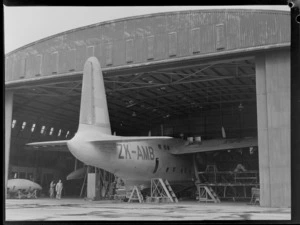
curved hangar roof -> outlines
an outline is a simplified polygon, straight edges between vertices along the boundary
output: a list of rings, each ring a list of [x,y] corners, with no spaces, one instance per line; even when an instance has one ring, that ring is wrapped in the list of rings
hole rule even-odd
[[[135,118],[138,124],[143,124],[147,121],[159,120],[156,117],[168,117],[170,111],[176,115],[184,115],[188,106],[216,105],[218,109],[220,104],[255,101],[255,66],[253,57],[254,52],[290,46],[290,13],[286,11],[253,10],[245,9],[225,9],[220,10],[202,10],[161,13],[123,19],[96,24],[64,32],[22,47],[6,55],[5,78],[5,90],[14,90],[14,117],[26,116],[33,119],[42,117],[51,122],[68,124],[76,130],[80,100],[81,77],[84,63],[89,56],[96,56],[100,61],[104,74],[112,125],[124,119],[130,118],[133,113],[138,114]]]
[[[5,77],[6,87],[12,87],[16,83],[23,81],[36,80],[46,76],[54,77],[82,72],[85,60],[90,56],[94,55],[98,58],[104,71],[110,71],[137,66],[148,65],[156,63],[208,56],[213,54],[218,55],[280,47],[290,45],[290,13],[285,11],[247,10],[235,9],[221,10],[206,10],[188,11],[154,14],[111,21],[88,26],[61,33],[25,46],[6,55]]]

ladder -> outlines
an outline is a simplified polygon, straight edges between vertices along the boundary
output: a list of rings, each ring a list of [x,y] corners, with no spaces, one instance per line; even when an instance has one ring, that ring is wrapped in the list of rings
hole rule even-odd
[[[130,202],[134,200],[138,200],[141,204],[143,201],[143,197],[138,187],[136,186],[134,186],[129,198],[128,202]]]
[[[151,179],[151,195],[150,199],[151,201],[154,200],[160,202],[158,201],[169,202],[178,202],[178,200],[171,186],[167,180],[163,181],[163,179],[161,178],[155,178]]]
[[[201,185],[197,185],[198,192],[199,202],[210,202],[219,203],[221,202],[219,198],[215,192],[211,187]]]

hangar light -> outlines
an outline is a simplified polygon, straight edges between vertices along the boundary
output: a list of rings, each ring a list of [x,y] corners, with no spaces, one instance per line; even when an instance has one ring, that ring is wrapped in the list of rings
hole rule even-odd
[[[45,126],[42,126],[41,131],[40,133],[43,134],[45,130]]]
[[[12,128],[16,127],[15,126],[17,121],[15,120],[13,120],[12,123]]]
[[[24,121],[22,125],[22,130],[24,130],[26,126],[26,122]]]
[[[33,124],[31,130],[31,132],[34,132],[36,124]]]

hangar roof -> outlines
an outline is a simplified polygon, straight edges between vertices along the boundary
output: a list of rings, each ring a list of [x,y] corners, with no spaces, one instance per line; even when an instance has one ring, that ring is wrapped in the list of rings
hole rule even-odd
[[[25,120],[64,126],[75,132],[77,128],[79,112],[82,70],[86,59],[91,56],[96,56],[99,60],[103,69],[111,122],[113,127],[118,128],[129,126],[133,130],[144,130],[153,122],[159,122],[173,116],[180,117],[197,110],[216,109],[242,103],[255,104],[255,54],[263,51],[289,47],[290,43],[290,21],[289,12],[283,11],[249,10],[239,9],[220,10],[199,10],[154,14],[126,19],[111,21],[80,28],[59,34],[23,47],[6,55],[5,78],[5,87],[7,91],[14,91],[14,106],[13,117]]]

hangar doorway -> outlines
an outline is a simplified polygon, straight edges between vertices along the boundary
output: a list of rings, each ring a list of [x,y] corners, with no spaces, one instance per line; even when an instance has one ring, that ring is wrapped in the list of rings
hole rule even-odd
[[[202,140],[207,140],[217,138],[222,138],[222,126],[225,130],[227,138],[238,137],[256,136],[256,108],[255,77],[255,66],[253,57],[246,57],[214,61],[195,61],[160,67],[147,68],[136,71],[125,71],[118,73],[104,73],[105,83],[110,117],[112,128],[117,134],[127,136],[131,135],[146,136],[150,133],[154,136],[159,135],[164,135],[182,138],[201,136]],[[25,143],[39,141],[70,139],[75,134],[78,124],[81,90],[81,76],[76,76],[73,80],[67,79],[43,83],[37,83],[24,87],[20,87],[14,90],[12,146],[12,163],[19,164],[17,159],[25,155],[32,159],[34,154],[42,161],[54,155],[50,148],[48,153],[30,153],[24,150]],[[66,167],[63,171],[64,177],[74,169],[74,159],[67,153],[58,153],[61,157],[67,160]],[[22,163],[32,167],[30,160],[25,159]],[[58,157],[53,165],[59,161]]]

